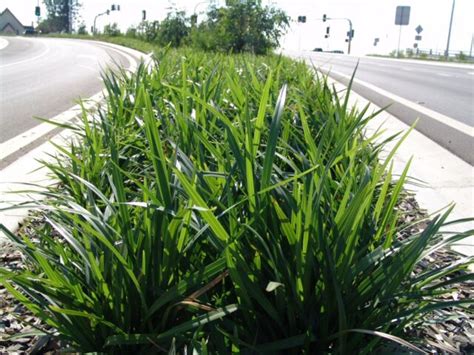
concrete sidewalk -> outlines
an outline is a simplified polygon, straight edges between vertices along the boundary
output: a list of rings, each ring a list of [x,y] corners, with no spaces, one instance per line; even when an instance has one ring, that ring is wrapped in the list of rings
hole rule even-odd
[[[414,129],[399,148],[394,158],[394,174],[401,174],[407,163],[412,159],[411,167],[408,172],[409,176],[423,182],[425,186],[419,186],[419,184],[407,184],[406,188],[416,194],[416,199],[421,207],[431,214],[439,213],[454,202],[455,206],[448,220],[454,220],[466,218],[474,218],[474,167],[469,164]],[[398,132],[406,132],[410,127],[387,112],[383,112],[370,121],[367,132],[368,136],[381,127],[384,132],[380,138],[382,140]],[[474,235],[464,240],[462,244],[458,244],[452,249],[464,255],[474,256]],[[350,92],[349,105],[362,109],[370,102],[354,92]],[[474,221],[450,226],[449,231],[461,232],[474,229]],[[345,91],[345,86],[329,78],[338,91]],[[369,113],[375,112],[381,108],[371,104]],[[397,142],[392,142],[387,145],[387,151],[394,147]]]

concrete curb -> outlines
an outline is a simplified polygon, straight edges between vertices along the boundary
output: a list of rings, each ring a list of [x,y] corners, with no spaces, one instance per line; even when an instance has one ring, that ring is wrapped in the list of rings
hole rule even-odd
[[[394,174],[401,174],[407,163],[412,159],[412,163],[408,173],[409,176],[425,183],[425,187],[418,184],[407,184],[406,188],[413,192],[419,205],[430,214],[437,214],[454,202],[455,206],[449,218],[450,221],[467,218],[474,218],[474,167],[438,144],[418,131],[413,130],[397,151],[394,158]],[[411,127],[387,112],[383,112],[369,122],[367,132],[368,136],[381,128],[385,130],[378,140],[383,140],[399,132],[405,132]],[[355,92],[350,92],[349,103],[360,110],[369,104],[373,112],[381,109]],[[452,249],[461,254],[468,256],[474,256],[474,236],[470,236],[461,244],[456,244]],[[474,221],[450,226],[450,232],[463,232],[474,228]],[[334,79],[328,78],[338,91],[345,91],[347,87]],[[395,146],[396,142],[392,142],[387,145],[387,151]]]
[[[353,85],[353,89],[362,88],[369,89],[364,91],[364,96],[372,102],[376,102],[379,107],[385,107],[391,105],[389,109],[397,108],[401,113],[400,120],[411,126],[418,119],[416,130],[421,132],[430,138],[435,140],[442,146],[457,155],[470,164],[474,164],[474,128],[434,111],[386,91],[369,83],[354,78]],[[334,71],[328,70],[323,72],[332,76],[332,77],[347,86],[350,81],[350,76]]]

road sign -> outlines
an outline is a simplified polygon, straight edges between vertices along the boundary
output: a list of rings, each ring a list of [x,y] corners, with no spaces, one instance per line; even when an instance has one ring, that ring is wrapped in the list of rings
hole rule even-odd
[[[35,9],[35,16],[37,16],[37,17],[41,16],[41,11],[39,6],[36,6]]]
[[[400,26],[409,24],[410,12],[410,6],[397,6],[396,11],[395,25],[400,25]]]
[[[415,40],[417,41],[421,41],[422,40],[422,36],[421,35],[417,35],[416,37],[415,35]]]
[[[420,25],[418,25],[415,30],[417,33],[418,34],[420,34],[423,30],[422,26]]]

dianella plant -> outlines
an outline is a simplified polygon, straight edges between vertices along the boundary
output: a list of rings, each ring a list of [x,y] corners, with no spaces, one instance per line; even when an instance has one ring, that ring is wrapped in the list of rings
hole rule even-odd
[[[425,261],[431,254],[474,233],[449,233],[450,225],[467,221],[449,221],[449,211],[425,221],[426,228],[410,235],[403,232],[412,226],[401,221],[398,205],[403,200],[409,165],[398,176],[393,172],[392,158],[404,135],[381,140],[379,131],[369,137],[364,130],[374,115],[367,106],[362,112],[348,106],[349,91],[340,93],[304,64],[277,56],[227,55],[165,50],[156,52],[153,67],[140,66],[136,73],[112,72],[103,75],[108,99],[96,112],[84,112],[79,123],[66,127],[74,133],[68,145],[57,145],[57,154],[44,164],[58,184],[43,190],[44,199],[29,204],[39,210],[42,222],[33,239],[3,230],[24,253],[27,267],[19,271],[0,270],[0,282],[45,325],[40,330],[60,340],[65,350],[85,352],[138,353],[186,352],[209,353],[373,353],[391,344],[416,351],[419,339],[410,339],[406,329],[420,326],[435,310],[456,308],[471,313],[473,299],[445,299],[459,283],[473,280],[468,270],[471,257],[442,267]],[[386,143],[398,138],[394,150],[386,152]]]

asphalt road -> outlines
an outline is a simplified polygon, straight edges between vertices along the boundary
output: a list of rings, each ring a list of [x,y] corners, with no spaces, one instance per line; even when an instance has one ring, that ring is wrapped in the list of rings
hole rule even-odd
[[[74,106],[79,98],[88,98],[102,90],[103,84],[100,78],[100,74],[105,67],[117,65],[127,67],[131,65],[125,56],[118,51],[104,45],[90,41],[83,41],[63,39],[8,37],[0,37],[0,144],[12,138],[41,123],[33,117],[51,118]]]
[[[358,81],[354,83],[353,90],[381,107],[389,106],[387,111],[409,124],[420,118],[416,128],[426,135],[465,160],[473,165],[474,159],[474,65],[462,65],[452,66],[402,60],[387,60],[378,58],[360,57],[326,53],[308,52],[304,53],[290,53],[291,56],[303,58],[334,78],[347,84],[348,80],[358,65],[355,77]],[[403,99],[397,100],[384,94],[383,91]]]

